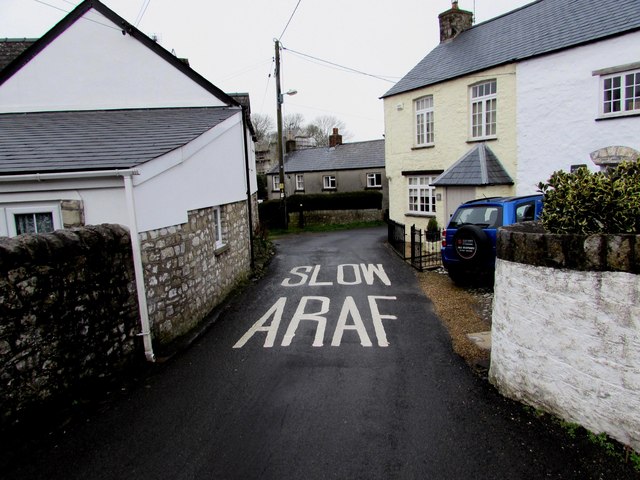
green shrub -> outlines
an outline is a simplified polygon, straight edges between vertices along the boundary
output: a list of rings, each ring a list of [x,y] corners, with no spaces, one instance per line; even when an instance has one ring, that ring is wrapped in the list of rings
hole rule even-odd
[[[432,217],[428,221],[426,230],[428,231],[426,232],[438,232],[439,230],[439,226],[436,219]]]
[[[547,183],[539,183],[538,188],[544,195],[544,206],[541,218],[542,224],[548,232],[562,234],[640,234],[640,162],[625,162],[606,172],[591,172],[585,168],[580,168],[574,173],[559,171],[553,173]]]

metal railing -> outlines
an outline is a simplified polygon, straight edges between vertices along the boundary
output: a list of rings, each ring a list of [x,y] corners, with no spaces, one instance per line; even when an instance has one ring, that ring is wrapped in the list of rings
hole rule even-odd
[[[427,269],[434,269],[442,266],[441,257],[441,231],[429,232],[421,230],[412,225],[407,240],[406,226],[388,219],[388,242],[396,252],[404,260],[408,262],[415,268],[420,271]]]

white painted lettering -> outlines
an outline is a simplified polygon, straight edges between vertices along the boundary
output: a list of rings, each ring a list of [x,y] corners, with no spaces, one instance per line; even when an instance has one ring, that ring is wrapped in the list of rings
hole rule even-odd
[[[397,319],[397,317],[393,315],[384,315],[380,314],[376,300],[396,300],[396,296],[368,296],[368,300],[371,312],[374,328],[378,341],[378,346],[383,347],[389,346],[389,342],[388,342],[382,321],[384,319]]]
[[[264,346],[266,348],[273,347],[286,302],[286,297],[280,297],[276,303],[251,327],[233,347],[234,348],[242,348],[255,333],[263,331],[267,333]],[[273,320],[269,326],[264,325],[273,314]]]
[[[303,296],[288,327],[282,342],[282,346],[289,346],[295,334],[300,322],[304,320],[316,321],[318,324],[314,341],[312,346],[322,348],[327,319],[323,315],[329,311],[330,300],[328,297],[312,296]],[[317,301],[321,302],[321,306],[320,311],[311,313],[305,313],[306,304],[310,301]]]
[[[320,265],[316,265],[315,267],[309,283],[309,286],[328,286],[333,285],[333,282],[318,282],[317,279],[321,266]]]
[[[283,280],[281,284],[283,286],[291,287],[296,286],[304,285],[307,281],[308,277],[307,273],[310,273],[314,267],[308,266],[301,266],[293,268],[293,269],[289,272],[300,277],[300,280],[296,283],[291,283],[291,279],[288,277]]]
[[[337,276],[337,280],[338,284],[343,285],[358,285],[362,282],[358,264],[345,264],[343,265],[338,265]],[[354,280],[352,281],[345,281],[345,274],[344,269],[349,266],[353,270],[353,274]]]
[[[359,311],[352,296],[347,296],[344,301],[331,344],[333,346],[340,346],[343,334],[345,330],[355,330],[358,334],[360,338],[360,342],[363,347],[371,347],[372,343],[368,335]],[[346,324],[349,314],[354,322],[351,326]]]
[[[390,287],[391,283],[385,272],[382,264],[377,264],[377,266],[370,264],[366,265],[364,264],[360,264],[365,280],[368,285],[373,285],[374,279],[374,274],[386,285]]]

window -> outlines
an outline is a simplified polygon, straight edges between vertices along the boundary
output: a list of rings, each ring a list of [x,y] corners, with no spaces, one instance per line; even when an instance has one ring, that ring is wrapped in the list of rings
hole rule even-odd
[[[408,180],[409,208],[410,213],[420,214],[435,213],[436,211],[436,206],[435,187],[430,184],[434,181],[434,177],[428,176],[410,176]]]
[[[471,103],[470,107],[471,117],[471,137],[475,139],[492,137],[496,137],[496,120],[497,98],[497,84],[496,80],[492,80],[471,87]]]
[[[54,231],[53,222],[53,214],[50,212],[41,212],[39,213],[15,214],[14,217],[17,235],[29,233],[45,233]]]
[[[279,191],[280,189],[279,175],[274,175],[273,177],[272,175],[272,190],[275,191]]]
[[[434,142],[434,121],[433,96],[428,96],[415,100],[416,130],[416,146],[432,145]]]
[[[601,82],[603,94],[602,101],[602,113],[604,116],[613,115],[622,115],[630,113],[640,113],[640,70],[618,73],[602,77]]]
[[[23,234],[33,234],[53,232],[55,230],[63,228],[61,218],[60,209],[58,205],[36,205],[30,206],[6,208],[6,217],[8,229],[8,235],[13,236]]]
[[[323,188],[326,189],[336,189],[336,177],[332,175],[328,176],[323,176]]]
[[[303,191],[304,189],[304,175],[302,174],[297,174],[295,178],[296,180],[296,190],[299,191]]]
[[[214,207],[212,212],[213,216],[213,224],[215,239],[215,247],[216,249],[220,248],[224,246],[223,235],[221,208],[219,207]]]
[[[382,184],[381,173],[367,173],[367,188],[382,188]]]

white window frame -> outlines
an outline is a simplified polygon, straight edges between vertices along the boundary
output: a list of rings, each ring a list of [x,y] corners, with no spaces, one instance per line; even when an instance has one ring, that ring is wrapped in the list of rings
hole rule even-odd
[[[414,101],[415,117],[415,146],[417,147],[434,145],[434,103],[432,94],[424,97],[419,98]]]
[[[600,106],[599,104],[600,115],[605,118],[640,114],[640,69],[622,71],[600,76]]]
[[[367,188],[381,188],[382,186],[382,174],[379,172],[370,172],[372,173],[367,173]],[[378,181],[379,178],[379,183]]]
[[[436,176],[422,175],[412,175],[407,177],[408,211],[409,215],[432,215],[436,213],[436,187],[431,184],[435,180]]]
[[[223,233],[222,216],[222,209],[219,207],[213,207],[212,212],[212,220],[215,238],[215,248],[218,249],[222,248],[225,245]]]
[[[280,188],[279,175],[276,175],[272,176],[272,191],[280,191]]]
[[[304,175],[302,174],[296,174],[295,178],[296,186],[296,191],[304,191]]]
[[[470,138],[474,140],[497,138],[497,80],[493,79],[469,86],[469,92],[470,104],[469,108],[470,122]]]
[[[15,216],[18,215],[44,213],[50,213],[52,216],[54,232],[55,231],[63,228],[62,216],[60,206],[59,204],[35,204],[31,205],[26,205],[6,207],[5,210],[5,215],[7,227],[7,232],[9,236],[18,236],[16,225]]]
[[[336,176],[334,175],[326,175],[324,176],[323,177],[323,189],[326,190],[333,190],[337,189],[337,185]]]

